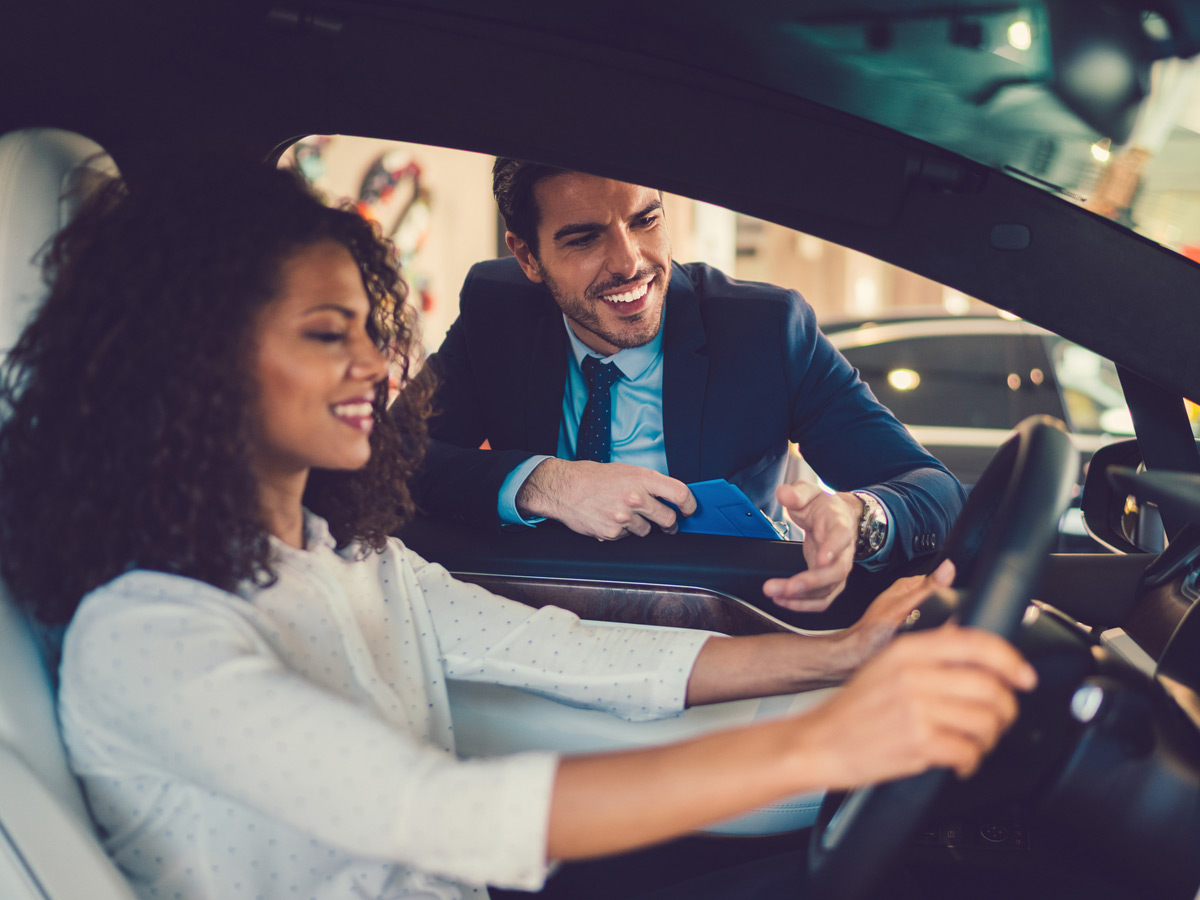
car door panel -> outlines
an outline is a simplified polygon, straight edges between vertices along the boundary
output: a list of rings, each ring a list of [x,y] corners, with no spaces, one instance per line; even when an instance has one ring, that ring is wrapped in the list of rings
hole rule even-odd
[[[818,630],[845,627],[855,622],[870,601],[899,574],[911,574],[931,562],[927,557],[908,568],[895,567],[878,572],[853,570],[845,592],[823,613],[795,613],[777,606],[762,594],[762,583],[769,578],[790,576],[806,568],[801,542],[696,534],[666,534],[659,531],[614,542],[601,542],[572,532],[556,523],[544,523],[536,528],[507,528],[492,532],[439,519],[419,517],[397,533],[407,546],[427,559],[444,565],[451,573],[534,606],[550,602],[572,608],[589,618],[603,618],[619,609],[633,621],[679,624],[718,630],[725,628],[775,628],[744,612],[730,613],[731,604],[744,604],[790,626]]]

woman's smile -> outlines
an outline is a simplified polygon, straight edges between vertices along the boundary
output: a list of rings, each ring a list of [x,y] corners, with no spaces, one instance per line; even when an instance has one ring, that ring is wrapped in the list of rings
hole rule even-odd
[[[364,396],[335,404],[331,408],[333,415],[342,422],[359,431],[369,434],[374,425],[373,404],[373,396]]]

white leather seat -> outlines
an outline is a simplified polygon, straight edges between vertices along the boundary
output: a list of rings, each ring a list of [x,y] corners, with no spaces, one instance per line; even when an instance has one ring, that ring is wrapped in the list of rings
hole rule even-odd
[[[134,894],[97,841],[79,786],[68,769],[58,730],[51,677],[39,633],[13,604],[5,587],[0,583],[0,896],[6,900],[133,900]],[[9,350],[44,291],[35,257],[48,239],[64,224],[73,209],[61,199],[79,164],[103,152],[94,142],[75,134],[52,129],[28,129],[0,136],[0,354]]]

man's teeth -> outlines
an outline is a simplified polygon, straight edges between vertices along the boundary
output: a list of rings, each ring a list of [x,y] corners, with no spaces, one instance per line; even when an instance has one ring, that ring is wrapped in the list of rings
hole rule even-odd
[[[334,414],[339,417],[356,418],[362,418],[369,417],[372,413],[372,404],[369,402],[356,402],[352,403],[336,404],[333,408]]]
[[[642,298],[648,292],[649,283],[647,283],[623,293],[607,295],[603,298],[607,301],[621,303],[628,303]]]

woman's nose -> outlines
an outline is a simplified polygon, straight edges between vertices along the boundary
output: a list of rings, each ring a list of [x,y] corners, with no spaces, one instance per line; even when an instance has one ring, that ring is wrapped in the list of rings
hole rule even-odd
[[[388,369],[388,357],[368,338],[364,337],[359,343],[349,369],[350,377],[366,381],[377,382],[386,377]]]

